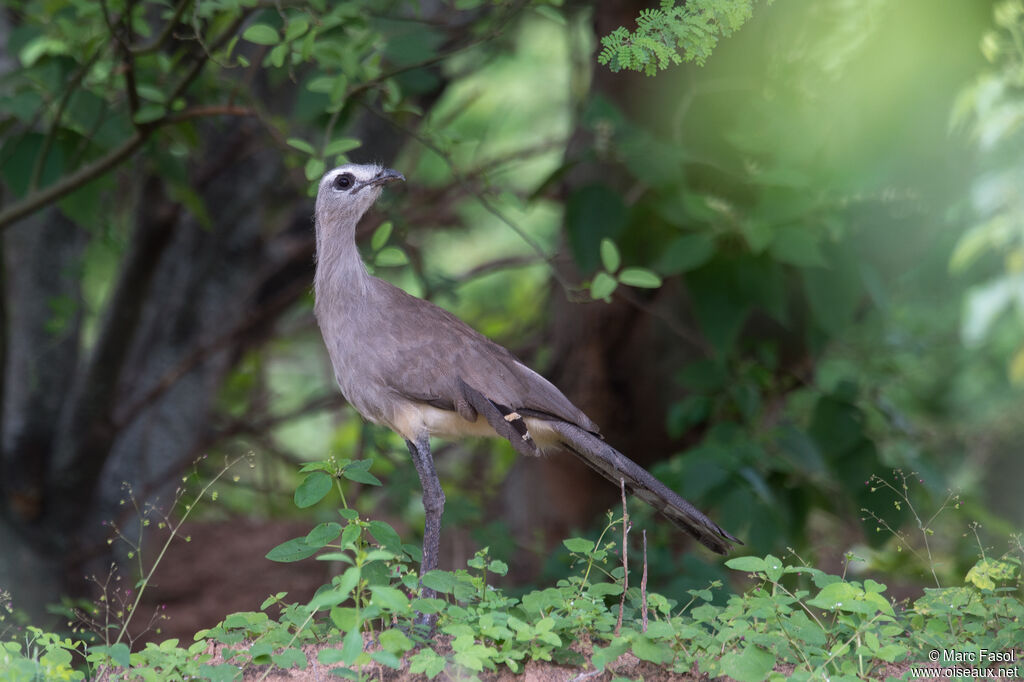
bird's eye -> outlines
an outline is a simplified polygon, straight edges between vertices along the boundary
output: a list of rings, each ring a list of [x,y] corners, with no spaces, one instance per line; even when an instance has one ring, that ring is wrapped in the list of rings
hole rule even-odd
[[[338,190],[346,190],[352,187],[354,183],[354,176],[349,173],[344,173],[335,177],[333,184],[334,188]]]

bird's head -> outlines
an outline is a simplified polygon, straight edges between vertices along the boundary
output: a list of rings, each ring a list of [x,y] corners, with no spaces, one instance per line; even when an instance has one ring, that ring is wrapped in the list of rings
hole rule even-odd
[[[354,225],[378,198],[384,185],[393,182],[406,180],[400,172],[374,164],[347,164],[328,171],[320,181],[316,203],[317,223],[322,223]]]

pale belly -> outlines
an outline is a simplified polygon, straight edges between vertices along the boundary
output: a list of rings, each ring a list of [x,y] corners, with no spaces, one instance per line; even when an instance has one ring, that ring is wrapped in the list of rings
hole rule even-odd
[[[425,432],[431,436],[443,437],[499,437],[484,417],[480,416],[473,422],[467,421],[456,412],[445,410],[421,403],[406,403],[393,417],[387,425],[408,440],[413,440],[419,435]],[[526,417],[524,422],[531,437],[541,451],[557,443],[557,436],[545,420]]]

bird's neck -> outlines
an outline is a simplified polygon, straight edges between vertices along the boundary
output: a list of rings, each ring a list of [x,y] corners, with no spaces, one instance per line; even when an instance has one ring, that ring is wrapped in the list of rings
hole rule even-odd
[[[316,270],[314,280],[314,289],[318,305],[335,301],[343,301],[355,295],[366,292],[370,277],[355,244],[355,225],[340,225],[335,222],[322,222],[318,216],[316,234]]]

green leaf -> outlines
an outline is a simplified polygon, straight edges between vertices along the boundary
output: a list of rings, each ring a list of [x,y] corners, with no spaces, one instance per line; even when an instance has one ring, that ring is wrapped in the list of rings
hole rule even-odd
[[[337,139],[328,144],[324,151],[324,156],[332,156],[345,153],[361,146],[361,141],[355,138],[350,138],[346,137]],[[332,82],[332,87],[336,86],[337,82]]]
[[[594,542],[590,540],[582,538],[571,538],[569,539],[563,540],[563,545],[571,552],[582,554],[587,554],[593,550],[595,546]]]
[[[614,595],[616,596],[622,594],[622,584],[602,582],[593,584],[587,589],[587,593],[592,596],[597,598]]]
[[[116,665],[126,669],[130,667],[130,650],[127,644],[121,643],[116,643],[109,646],[94,646],[89,648],[90,652],[107,654]]]
[[[382,248],[378,253],[374,260],[375,265],[382,267],[393,267],[405,265],[409,262],[405,253],[400,249],[393,246]]]
[[[642,288],[656,288],[661,286],[662,282],[660,277],[656,274],[648,269],[636,267],[630,267],[622,270],[618,277],[619,282],[625,285]]]
[[[671,660],[675,656],[670,648],[665,644],[656,644],[646,637],[641,635],[635,638],[632,643],[632,651],[637,658],[657,664],[665,663]]]
[[[447,660],[426,646],[409,659],[409,672],[413,674],[424,674],[431,680],[438,676],[447,666]]]
[[[305,165],[304,172],[307,180],[313,181],[319,179],[324,172],[325,168],[325,163],[322,159],[316,158],[310,158]]]
[[[276,45],[280,40],[280,33],[274,28],[265,24],[254,24],[245,30],[241,37],[246,41],[261,45]]]
[[[43,56],[49,54],[53,55],[68,54],[68,46],[66,42],[57,38],[46,36],[39,36],[28,43],[19,53],[19,58],[25,68],[30,67],[38,61]]]
[[[311,547],[307,545],[304,538],[295,538],[280,544],[272,549],[265,555],[267,559],[277,562],[295,562],[310,557],[318,551],[319,547]]]
[[[401,668],[401,660],[393,653],[389,651],[376,651],[370,654],[371,659],[383,665],[391,668],[397,670]]]
[[[349,480],[360,483],[378,486],[382,485],[381,481],[367,471],[372,464],[372,460],[359,460],[348,465],[342,471],[342,476]]]
[[[333,485],[331,476],[321,471],[315,471],[307,476],[298,487],[294,495],[294,502],[298,508],[307,508],[321,501],[330,491]]]
[[[141,107],[137,110],[133,118],[134,122],[140,124],[150,123],[158,120],[164,117],[166,110],[165,106],[158,104],[149,104]]]
[[[990,559],[985,558],[979,561],[969,570],[965,578],[966,582],[970,583],[983,590],[994,590],[996,586],[996,581],[1004,582],[1013,580],[1020,568],[1006,561]]]
[[[383,521],[377,520],[373,520],[369,522],[369,531],[376,541],[382,546],[398,553],[402,553],[402,545],[400,536],[390,525]]]
[[[354,664],[359,655],[362,653],[363,645],[363,641],[362,634],[357,627],[350,630],[344,637],[341,649],[341,660],[348,665]]]
[[[389,611],[403,613],[409,610],[409,600],[401,591],[393,587],[381,585],[371,587],[372,598],[371,603]]]
[[[764,558],[765,572],[769,580],[776,583],[781,577],[784,570],[783,565],[781,560],[769,554]]]
[[[411,600],[410,605],[413,609],[419,613],[426,614],[439,613],[446,607],[447,603],[443,599],[429,598],[416,598]]]
[[[721,660],[723,673],[733,678],[739,682],[760,682],[766,679],[768,674],[774,666],[776,661],[775,656],[754,645],[749,645],[739,654],[730,652],[724,655]]]
[[[767,568],[764,559],[754,556],[747,556],[731,559],[726,561],[724,565],[733,570],[751,573],[757,573],[766,572]]]
[[[381,646],[385,649],[393,653],[400,654],[410,650],[416,645],[401,631],[397,629],[390,629],[381,632],[379,639]]]
[[[627,651],[630,647],[629,641],[622,637],[618,637],[609,644],[609,646],[603,648],[596,646],[594,647],[591,662],[597,670],[603,670],[606,665],[614,661]]]
[[[606,271],[613,274],[617,271],[621,263],[621,259],[619,251],[612,239],[604,238],[600,244],[600,254],[602,263]]]
[[[811,233],[809,228],[801,226],[788,226],[777,230],[773,241],[768,252],[778,261],[788,264],[803,267],[819,267],[825,265],[825,260],[820,248],[817,236]]]
[[[803,288],[817,325],[830,334],[838,335],[844,331],[853,320],[858,308],[865,297],[864,280],[855,258],[837,248],[828,248],[828,268],[807,268],[802,270],[800,274],[803,281]]]
[[[308,546],[319,548],[324,546],[339,536],[342,531],[341,525],[335,522],[323,522],[314,527],[306,536],[305,541]]]
[[[321,664],[328,665],[341,662],[343,661],[342,653],[339,649],[325,648],[319,651],[317,659]]]
[[[281,68],[284,64],[285,60],[289,53],[290,48],[288,44],[284,43],[279,44],[271,50],[266,59],[265,64],[269,64],[275,68]]]
[[[294,40],[303,35],[309,30],[309,20],[304,17],[297,17],[290,20],[285,31],[285,40],[290,41]]]
[[[616,279],[607,273],[602,271],[597,273],[591,283],[590,292],[593,300],[608,299],[618,286]]]
[[[308,661],[306,656],[301,649],[295,648],[287,648],[279,654],[273,654],[270,658],[274,665],[285,670],[295,667],[299,669],[304,669],[308,666]]]
[[[670,242],[654,265],[654,269],[664,275],[675,275],[692,270],[706,263],[715,254],[715,246],[713,238],[707,234],[702,233],[682,236]]]
[[[239,672],[238,668],[230,664],[224,664],[215,665],[203,664],[199,665],[199,678],[213,682],[234,682],[238,677]]]
[[[449,593],[454,589],[456,582],[455,577],[449,572],[437,570],[433,570],[421,576],[421,581],[424,587],[431,589],[439,593],[445,594]]]
[[[879,648],[874,654],[876,658],[891,663],[896,662],[903,658],[909,653],[907,648],[896,644],[887,644]]]
[[[371,240],[371,248],[375,251],[379,251],[387,242],[392,232],[393,226],[392,221],[384,221],[375,231]]]
[[[300,138],[290,138],[285,141],[288,145],[311,156],[316,154],[314,147],[308,142]]]
[[[163,90],[150,84],[145,83],[141,83],[136,86],[136,91],[141,98],[160,104],[166,103],[167,93]]]

